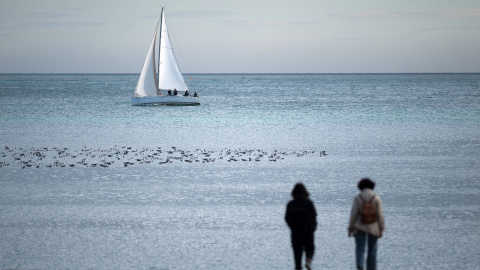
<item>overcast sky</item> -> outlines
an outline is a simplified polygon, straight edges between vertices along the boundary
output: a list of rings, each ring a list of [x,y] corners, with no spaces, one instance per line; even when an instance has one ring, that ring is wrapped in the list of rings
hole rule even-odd
[[[0,0],[0,73],[57,73],[140,73],[160,12],[160,5],[166,6],[166,16],[174,49],[182,71],[186,73],[311,73],[428,72],[480,72],[480,0],[306,0],[243,0],[239,1],[221,0],[81,0]]]

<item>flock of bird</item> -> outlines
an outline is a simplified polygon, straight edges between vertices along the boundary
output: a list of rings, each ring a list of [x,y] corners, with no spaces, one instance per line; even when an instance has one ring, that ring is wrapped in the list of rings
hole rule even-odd
[[[22,168],[33,167],[39,168],[42,167],[107,167],[114,165],[118,165],[126,167],[141,164],[165,164],[174,162],[201,163],[206,163],[218,161],[237,162],[241,161],[245,162],[254,161],[258,162],[263,160],[274,161],[282,160],[288,156],[299,157],[316,154],[321,156],[327,155],[325,151],[304,150],[292,151],[277,151],[267,152],[259,149],[255,150],[246,150],[238,149],[234,150],[226,149],[214,151],[210,151],[198,149],[191,151],[183,150],[173,147],[166,149],[159,147],[155,149],[149,149],[145,148],[137,149],[125,146],[106,149],[95,149],[84,147],[79,150],[64,148],[50,148],[46,147],[38,148],[11,148],[6,145],[0,153],[0,167],[14,166],[18,166]]]

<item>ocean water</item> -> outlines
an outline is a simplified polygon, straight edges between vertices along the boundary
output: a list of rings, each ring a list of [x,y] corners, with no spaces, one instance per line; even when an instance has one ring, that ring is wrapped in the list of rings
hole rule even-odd
[[[375,190],[382,197],[387,229],[379,242],[378,269],[480,269],[480,74],[185,74],[189,90],[198,92],[202,105],[189,107],[165,106],[132,107],[129,102],[138,78],[136,74],[0,74],[0,269],[294,269],[293,256],[289,242],[289,231],[283,219],[291,188],[298,181],[305,182],[317,209],[319,225],[315,237],[314,269],[355,269],[354,241],[346,235],[350,208],[359,178],[369,177],[377,183]]]

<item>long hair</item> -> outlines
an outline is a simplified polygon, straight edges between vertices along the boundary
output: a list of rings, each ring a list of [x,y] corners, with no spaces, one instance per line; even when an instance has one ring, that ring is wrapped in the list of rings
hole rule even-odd
[[[300,182],[296,184],[292,190],[291,195],[293,197],[302,196],[302,195],[308,198],[309,196],[309,194],[306,188],[303,183]]]

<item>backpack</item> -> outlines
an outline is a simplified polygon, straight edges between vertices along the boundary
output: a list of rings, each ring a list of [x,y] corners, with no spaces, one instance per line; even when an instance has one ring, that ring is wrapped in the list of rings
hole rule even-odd
[[[375,207],[372,203],[373,200],[375,196],[374,194],[371,199],[369,201],[365,201],[365,200],[361,195],[359,196],[363,202],[362,213],[361,222],[365,224],[370,224],[376,222],[377,218],[377,215]]]

